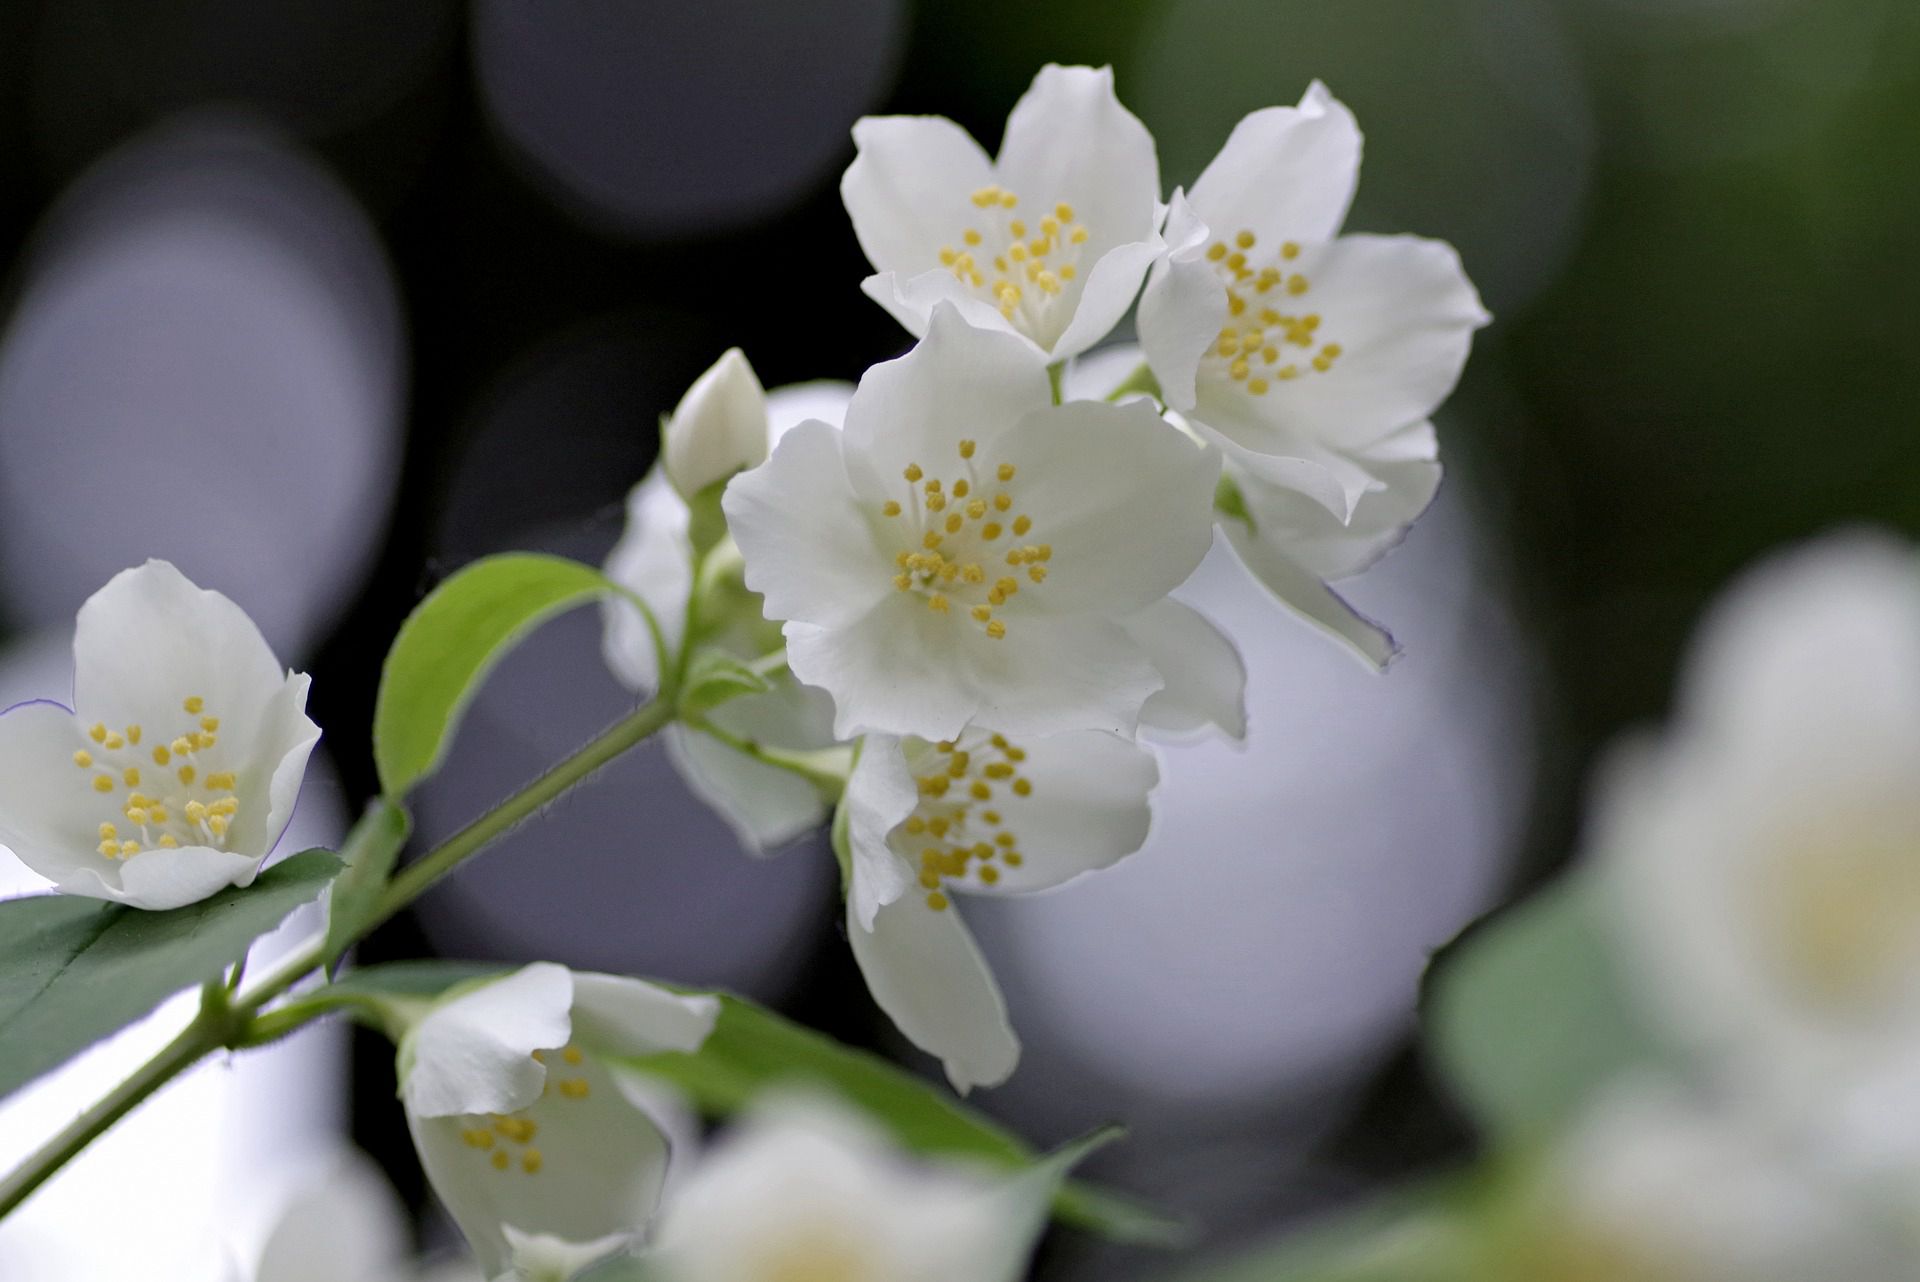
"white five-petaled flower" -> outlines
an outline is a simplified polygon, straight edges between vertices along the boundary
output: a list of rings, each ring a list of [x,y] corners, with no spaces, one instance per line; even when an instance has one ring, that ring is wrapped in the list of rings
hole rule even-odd
[[[793,773],[755,759],[713,738],[675,723],[663,733],[669,756],[691,789],[725,818],[746,847],[757,852],[770,850],[822,824],[829,808],[815,785]],[[694,572],[689,507],[659,465],[629,494],[626,529],[605,564],[607,576],[648,603],[670,655],[682,647]],[[773,690],[732,699],[705,714],[723,731],[765,745],[798,752],[825,748],[833,744],[831,700],[784,674],[773,679]],[[638,694],[657,690],[660,680],[655,644],[646,620],[631,603],[610,597],[604,608],[603,657],[618,680]],[[720,585],[706,606],[721,617],[705,619],[700,643],[721,648],[748,662],[781,645],[779,626],[764,621],[757,596]],[[791,427],[813,416],[839,422],[853,390],[851,384],[823,381],[774,389],[758,405],[759,459]],[[744,440],[745,426],[737,407],[728,417]]]
[[[1920,563],[1911,547],[1889,538],[1854,533],[1830,538],[1758,568],[1730,593],[1703,630],[1684,675],[1676,716],[1662,742],[1631,744],[1619,755],[1599,799],[1594,842],[1625,974],[1674,1043],[1693,1053],[1728,1093],[1792,1121],[1845,1161],[1920,1163],[1920,1111],[1912,1106],[1912,1085],[1920,1071],[1920,733]]]
[[[1473,332],[1490,320],[1451,246],[1410,236],[1338,235],[1358,180],[1361,136],[1350,112],[1316,81],[1297,107],[1264,108],[1245,117],[1187,195],[1175,194],[1166,220],[1167,255],[1154,269],[1139,310],[1140,341],[1169,405],[1211,436],[1238,449],[1240,465],[1276,483],[1308,494],[1345,522],[1363,497],[1392,485],[1371,456],[1382,441],[1427,418],[1452,390],[1467,357]]]
[[[661,1282],[1011,1282],[1021,1275],[1045,1218],[1044,1199],[1017,1180],[991,1180],[910,1160],[868,1123],[844,1106],[821,1097],[783,1096],[760,1102],[701,1163],[663,1210],[651,1262]]]
[[[731,348],[693,383],[662,427],[661,463],[669,481],[682,497],[689,501],[704,489],[763,461],[768,451],[767,397],[753,369],[739,348]]]
[[[151,561],[117,575],[82,606],[76,622],[73,708],[49,700],[22,704],[0,716],[0,755],[7,783],[0,793],[0,842],[62,891],[149,909],[172,909],[200,900],[223,888],[250,884],[291,818],[310,753],[321,732],[304,713],[309,677],[284,670],[249,617],[224,595],[197,587],[167,562]]]
[[[1111,69],[1048,65],[1010,114],[998,159],[991,159],[961,127],[942,117],[865,117],[853,128],[858,155],[842,180],[842,195],[860,243],[876,272],[862,288],[918,337],[926,335],[937,302],[957,305],[972,323],[1021,335],[1049,360],[1062,360],[1091,348],[1124,316],[1162,244],[1157,233],[1159,182],[1154,139],[1115,98]]]
[[[873,731],[947,739],[975,720],[1017,734],[1092,727],[1133,734],[1144,702],[1167,682],[1122,623],[1184,582],[1209,547],[1218,461],[1143,405],[1053,404],[1044,362],[1027,344],[1002,333],[974,328],[945,303],[937,305],[927,337],[907,356],[869,368],[848,406],[845,429],[810,421],[789,431],[766,463],[732,481],[722,501],[750,588],[763,596],[768,617],[784,621],[791,671],[834,696],[839,737]]]
[[[449,998],[419,1020],[401,1043],[401,1094],[412,1134],[429,1178],[490,1278],[515,1266],[515,1244],[541,1239],[604,1245],[608,1238],[637,1233],[653,1212],[667,1168],[667,1143],[643,1104],[647,1093],[611,1057],[698,1050],[719,1012],[714,998],[679,996],[641,981],[539,963]]]
[[[844,795],[852,870],[846,908],[849,942],[876,1001],[911,1041],[941,1059],[956,1090],[1000,1084],[1012,1073],[1020,1053],[997,984],[950,899],[955,892],[1011,896],[1050,889],[1138,850],[1150,829],[1149,795],[1158,778],[1156,761],[1145,748],[1101,731],[1078,731],[1016,740],[995,731],[973,729],[938,743],[869,734]]]

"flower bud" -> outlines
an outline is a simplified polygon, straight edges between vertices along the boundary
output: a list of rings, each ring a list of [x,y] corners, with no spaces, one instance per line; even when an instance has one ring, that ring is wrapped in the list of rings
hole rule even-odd
[[[663,456],[667,476],[680,495],[689,501],[710,486],[764,461],[768,453],[768,422],[765,392],[742,351],[731,348],[689,388],[663,427]]]

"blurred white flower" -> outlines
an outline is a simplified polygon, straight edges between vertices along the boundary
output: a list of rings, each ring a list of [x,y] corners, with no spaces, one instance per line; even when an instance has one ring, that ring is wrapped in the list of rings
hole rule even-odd
[[[647,1111],[648,1093],[606,1057],[697,1050],[711,1031],[719,1007],[712,997],[682,997],[641,981],[538,963],[448,998],[419,1020],[402,1041],[399,1056],[400,1091],[413,1137],[429,1179],[490,1278],[515,1266],[509,1232],[584,1244],[639,1232],[653,1212],[666,1173],[667,1143]]]
[[[1496,1282],[1798,1282],[1816,1278],[1842,1282],[1899,1282],[1912,1276],[1905,1238],[1874,1204],[1841,1188],[1789,1147],[1736,1114],[1707,1109],[1660,1080],[1634,1078],[1601,1099],[1537,1168],[1506,1232],[1496,1238],[1500,1255],[1482,1275]]]
[[[1159,777],[1152,753],[1124,739],[1097,731],[1071,732],[1014,742],[996,732],[972,728],[952,741],[932,742],[870,734],[848,784],[845,800],[851,868],[846,921],[852,949],[877,1003],[913,1043],[941,1058],[956,1090],[1000,1084],[1012,1073],[1020,1053],[997,984],[949,896],[951,892],[1014,895],[1052,888],[1138,850],[1150,825],[1149,794]]]
[[[764,461],[768,451],[768,414],[766,394],[741,349],[731,348],[693,383],[666,421],[662,429],[661,459],[668,478],[681,497],[690,501],[708,487]]]
[[[1362,138],[1350,112],[1316,81],[1297,107],[1266,108],[1244,118],[1186,196],[1176,193],[1167,216],[1168,253],[1152,273],[1138,313],[1142,346],[1169,404],[1214,438],[1236,448],[1241,468],[1313,497],[1344,523],[1365,496],[1392,486],[1369,452],[1386,438],[1426,419],[1451,391],[1467,358],[1473,332],[1490,320],[1451,246],[1408,236],[1338,235],[1357,183]]]
[[[1911,1087],[1920,1074],[1920,649],[1920,563],[1911,547],[1888,537],[1855,532],[1825,539],[1765,564],[1734,587],[1702,630],[1686,667],[1673,723],[1661,741],[1635,744],[1620,754],[1598,802],[1594,842],[1627,976],[1669,1034],[1734,1094],[1783,1108],[1842,1153],[1913,1160],[1920,1152],[1920,1114]]]
[[[991,1182],[911,1161],[852,1111],[824,1099],[788,1096],[761,1103],[710,1153],[663,1211],[652,1260],[664,1282],[1010,1282],[1021,1275],[1045,1214],[1015,1181]]]
[[[171,909],[200,900],[225,887],[250,885],[290,819],[319,729],[304,713],[310,678],[283,670],[249,617],[223,594],[198,588],[167,562],[153,561],[118,574],[81,606],[75,628],[73,708],[48,700],[20,704],[0,716],[0,757],[8,781],[0,793],[0,842],[62,891],[149,909]]]
[[[403,1210],[389,1183],[368,1158],[351,1151],[299,1188],[270,1230],[252,1275],[254,1282],[407,1282],[415,1276],[408,1252]]]
[[[764,595],[767,617],[783,620],[794,675],[834,696],[839,737],[871,731],[949,739],[975,720],[1018,734],[1095,727],[1131,735],[1145,701],[1167,683],[1122,621],[1164,597],[1193,571],[1210,544],[1211,502],[1220,464],[1143,405],[1053,404],[1043,361],[1013,337],[970,327],[950,305],[941,304],[923,341],[906,357],[869,368],[849,404],[844,431],[813,421],[788,433],[766,464],[735,479],[723,500],[749,588]]]
[[[875,271],[862,288],[918,338],[928,334],[936,304],[945,300],[976,325],[1021,335],[1048,360],[1062,360],[1091,348],[1124,316],[1162,244],[1157,233],[1159,181],[1154,139],[1115,98],[1111,68],[1046,66],[1012,112],[997,161],[990,158],[963,129],[943,117],[868,117],[855,123],[857,156],[842,180],[841,193],[860,243]]]

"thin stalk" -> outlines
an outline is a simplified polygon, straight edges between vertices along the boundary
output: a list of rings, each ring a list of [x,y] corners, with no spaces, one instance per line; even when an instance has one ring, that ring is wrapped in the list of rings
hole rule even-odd
[[[196,1018],[157,1054],[28,1157],[0,1183],[0,1220],[5,1218],[48,1179],[107,1130],[181,1072],[224,1043],[229,1031],[224,987],[216,981],[203,996],[203,1005]],[[219,990],[215,1001],[212,990]]]

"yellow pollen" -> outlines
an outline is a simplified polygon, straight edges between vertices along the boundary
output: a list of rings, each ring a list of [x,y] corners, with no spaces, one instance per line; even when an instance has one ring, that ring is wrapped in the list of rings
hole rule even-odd
[[[172,834],[162,834],[157,843],[159,847],[167,849],[175,849],[179,848],[179,844],[176,838]]]
[[[978,622],[985,623],[991,620],[992,616],[991,607],[986,605],[975,605],[970,612],[971,616]]]
[[[156,765],[165,766],[170,762],[172,753],[168,747],[161,745],[154,748],[152,752],[152,759]]]
[[[1304,295],[1310,287],[1309,281],[1303,275],[1295,274],[1289,278],[1286,287],[1289,294],[1295,296]]]
[[[996,762],[986,765],[983,771],[989,778],[998,779],[1003,779],[1012,777],[1014,773],[1013,767],[1003,762]]]
[[[193,750],[193,743],[187,737],[178,737],[171,742],[170,749],[173,754],[182,756],[190,754]]]
[[[77,750],[72,757],[75,766],[83,769],[92,767],[93,762],[92,754],[84,750]]]
[[[140,743],[142,735],[142,728],[139,724],[126,726],[125,735],[127,741],[136,746]]]
[[[1228,268],[1237,272],[1245,267],[1246,259],[1244,254],[1237,252],[1229,255],[1225,261]]]
[[[977,871],[982,882],[990,885],[996,883],[999,877],[998,869],[989,866],[983,866]]]
[[[1235,236],[1235,243],[1239,249],[1245,250],[1253,247],[1256,242],[1255,234],[1249,230],[1242,230]]]
[[[148,810],[140,806],[128,805],[123,812],[128,820],[135,825],[144,826],[149,822],[150,814]]]
[[[981,566],[976,563],[969,563],[963,567],[961,576],[964,581],[970,584],[978,584],[985,581],[985,575]]]
[[[114,786],[113,778],[105,773],[95,776],[93,783],[94,790],[101,793],[111,792]]]
[[[228,819],[222,815],[210,815],[207,821],[207,826],[210,832],[216,837],[224,836],[228,827]]]
[[[97,744],[104,744],[108,733],[104,723],[96,723],[88,732],[90,738]]]
[[[891,517],[895,517],[900,515],[902,510],[900,503],[894,500],[887,500],[883,505],[882,510],[884,516]]]
[[[1023,238],[1026,234],[1026,225],[1022,220],[1016,219],[1009,222],[1008,229],[1011,235],[1016,238]]]
[[[490,1162],[494,1169],[502,1171],[506,1170],[512,1161],[509,1156],[504,1150],[495,1150],[490,1158]]]
[[[970,483],[963,478],[956,481],[951,490],[952,496],[957,499],[965,498],[970,490]]]
[[[931,491],[926,498],[926,504],[929,510],[936,513],[944,510],[946,503],[945,496],[937,491]]]
[[[494,1142],[494,1137],[491,1131],[477,1128],[468,1128],[462,1131],[462,1139],[470,1147],[483,1150],[492,1149]]]
[[[897,574],[893,579],[893,583],[897,590],[902,591],[907,591],[911,589],[912,585],[912,579],[910,575],[906,573]]]
[[[1023,857],[1018,852],[1008,851],[1004,857],[1004,862],[1013,867],[1018,867],[1024,862]]]
[[[1005,625],[1002,621],[995,619],[986,625],[985,631],[989,637],[997,640],[1004,638],[1006,631]]]
[[[1072,233],[1069,238],[1070,243],[1077,244],[1085,243],[1088,239],[1089,234],[1086,228],[1081,225],[1076,225]]]
[[[1058,273],[1059,277],[1063,280],[1070,280],[1074,279],[1077,273],[1076,267],[1070,263],[1060,265]]]
[[[906,832],[916,835],[925,831],[927,826],[925,819],[916,814],[908,819],[905,823]]]
[[[945,595],[937,593],[928,598],[928,608],[932,611],[938,613],[947,613],[950,607],[948,599]]]
[[[124,737],[117,733],[110,733],[105,743],[105,747],[112,751],[118,751],[126,746]]]
[[[911,483],[919,482],[924,474],[921,468],[916,464],[908,464],[903,471],[904,479]]]
[[[927,907],[935,911],[943,911],[950,905],[946,896],[938,891],[934,891],[926,896]]]
[[[929,530],[923,534],[922,541],[923,546],[930,551],[939,548],[943,537],[936,531]]]
[[[1003,483],[1011,481],[1017,473],[1014,465],[1010,463],[1003,463],[998,466],[996,473],[998,480]]]
[[[582,1078],[566,1079],[559,1083],[559,1089],[563,1096],[570,1099],[579,1100],[588,1098],[591,1092],[590,1082]]]
[[[991,541],[999,538],[1002,532],[1002,527],[997,522],[988,522],[981,527],[981,535],[984,540]]]
[[[529,1149],[521,1156],[521,1165],[524,1172],[529,1175],[538,1174],[544,1165],[543,1155],[536,1149]]]
[[[961,513],[957,512],[948,515],[943,525],[948,533],[957,533],[962,527],[964,519]]]
[[[1218,262],[1226,257],[1228,250],[1225,242],[1214,242],[1207,250],[1206,257],[1211,261]]]
[[[994,495],[993,504],[996,511],[1004,512],[1010,509],[1012,501],[1010,495],[1003,493]]]
[[[1029,796],[1032,791],[1032,786],[1030,781],[1024,778],[1019,778],[1014,781],[1012,788],[1016,795],[1023,797]]]
[[[1054,211],[1054,217],[1058,219],[1060,223],[1071,223],[1074,218],[1074,211],[1071,205],[1064,202],[1056,204]]]
[[[1301,252],[1301,246],[1295,242],[1290,241],[1283,243],[1280,251],[1283,259],[1290,260],[1296,259]]]
[[[970,246],[977,246],[981,244],[982,238],[980,233],[976,230],[969,228],[963,234],[963,239],[966,244]]]
[[[969,500],[966,510],[966,515],[972,519],[981,519],[985,516],[987,509],[987,504],[985,500],[978,498]]]
[[[102,822],[98,828],[98,836],[104,840],[117,838],[118,834],[116,825],[110,822]]]
[[[1006,754],[1009,759],[1016,762],[1020,762],[1025,760],[1027,756],[1026,750],[1022,748],[1014,746],[1007,746],[1005,749]]]
[[[1017,536],[1026,534],[1031,528],[1032,523],[1029,517],[1022,515],[1015,519],[1012,525],[1012,531]]]
[[[976,451],[976,441],[969,439],[963,439],[958,444],[958,454],[963,459],[971,459]]]
[[[1009,596],[1014,595],[1018,590],[1018,584],[1016,580],[1010,577],[1002,577],[997,579],[994,586],[997,591]]]
[[[196,776],[196,768],[190,764],[179,768],[177,776],[182,784],[192,784]]]
[[[134,840],[124,840],[120,846],[120,853],[123,858],[128,857],[139,852],[141,848],[140,843]]]
[[[190,696],[183,701],[183,708],[189,715],[198,715],[204,710],[204,699],[199,696]]]
[[[190,822],[197,824],[203,821],[208,813],[205,804],[196,800],[188,802],[185,807],[186,816]]]
[[[123,772],[122,776],[126,785],[130,787],[137,786],[140,782],[141,776],[137,767],[128,767]]]
[[[1027,571],[1029,579],[1036,584],[1044,582],[1048,572],[1044,566],[1035,565],[1029,567]]]
[[[1251,394],[1258,395],[1265,394],[1269,389],[1269,382],[1263,378],[1251,378],[1247,385],[1247,389]]]
[[[207,775],[203,785],[210,790],[223,790],[232,789],[236,782],[234,773],[229,771],[223,771]]]

